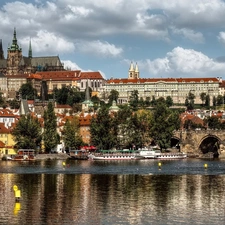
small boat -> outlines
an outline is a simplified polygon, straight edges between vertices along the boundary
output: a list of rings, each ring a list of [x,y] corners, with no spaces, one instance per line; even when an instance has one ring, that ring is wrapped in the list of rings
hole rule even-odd
[[[161,153],[157,155],[156,155],[155,159],[163,159],[167,160],[176,159],[182,159],[187,158],[187,154],[182,152],[171,152],[167,153]]]
[[[103,149],[103,151],[92,153],[88,155],[88,159],[93,160],[127,160],[136,159],[136,153],[132,151],[122,150],[105,151]]]
[[[157,156],[161,154],[161,151],[159,150],[148,149],[144,148],[145,149],[140,149],[136,152],[138,152],[136,156],[136,158],[143,159],[155,159],[156,157]]]
[[[16,155],[12,157],[12,160],[15,161],[26,161],[35,160],[35,150],[33,149],[19,149]]]
[[[89,151],[85,150],[70,150],[69,154],[71,158],[71,159],[82,160],[86,160],[88,159]]]
[[[137,154],[136,157],[140,159],[168,159],[166,160],[173,159],[180,159],[187,158],[187,154],[182,152],[169,152],[163,153],[159,150],[149,149],[139,149]]]

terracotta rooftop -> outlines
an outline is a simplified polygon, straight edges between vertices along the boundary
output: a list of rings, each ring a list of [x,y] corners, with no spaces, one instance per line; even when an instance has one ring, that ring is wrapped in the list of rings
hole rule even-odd
[[[149,78],[131,79],[113,79],[107,80],[107,83],[111,84],[114,83],[158,83],[163,82],[170,83],[168,82],[175,83],[201,83],[216,82],[216,83],[220,81],[216,78],[212,78],[214,77],[210,78]]]

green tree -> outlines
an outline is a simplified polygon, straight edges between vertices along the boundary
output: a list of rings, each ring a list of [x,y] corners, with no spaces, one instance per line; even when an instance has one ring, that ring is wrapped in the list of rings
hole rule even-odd
[[[167,107],[171,107],[173,104],[173,98],[172,100],[171,96],[167,96],[166,99],[166,103]]]
[[[33,87],[31,83],[29,82],[28,82],[24,84],[23,83],[19,90],[20,96],[21,94],[22,99],[34,100],[37,95],[37,90],[34,88]]]
[[[20,107],[20,102],[15,99],[11,100],[8,101],[8,102],[11,109],[19,109]]]
[[[152,104],[153,108],[156,104],[156,100],[155,96],[152,96],[151,106]]]
[[[150,97],[146,97],[145,103],[146,107],[150,106]]]
[[[158,102],[153,113],[153,118],[151,121],[150,135],[158,145],[159,145],[160,149],[166,149],[170,147],[171,143],[171,138],[173,135],[173,131],[180,128],[180,123],[179,114],[176,110],[175,112],[170,110],[169,109],[163,102]]]
[[[53,102],[49,102],[48,105],[47,110],[44,111],[44,129],[43,138],[46,152],[50,152],[52,149],[56,147],[59,142],[59,136],[57,132],[57,125],[56,116],[54,112]]]
[[[206,93],[202,92],[201,94],[200,92],[200,96],[202,103],[203,106],[206,99]]]
[[[139,95],[138,90],[135,90],[131,92],[130,101],[129,100],[130,105],[134,112],[135,111],[136,111],[138,107],[139,99]]]
[[[204,122],[206,123],[209,129],[220,129],[221,125],[219,118],[215,116],[211,116],[211,117],[206,118]]]
[[[205,101],[205,105],[206,107],[210,107],[210,97],[207,93]],[[213,101],[213,104],[217,105],[216,104],[216,97]],[[214,95],[214,97],[215,97],[215,96]]]
[[[73,106],[73,104],[80,103],[84,101],[85,99],[85,93],[83,92],[78,91],[78,90],[79,89],[68,86],[70,87],[68,87],[65,86],[60,89],[55,88],[53,91],[54,97],[57,103],[60,104],[69,104],[67,105]]]
[[[5,101],[3,97],[3,93],[1,91],[0,93],[0,106],[3,106],[5,103]]]
[[[32,117],[29,113],[27,116],[22,115],[12,132],[13,137],[16,143],[16,146],[19,150],[19,148],[26,149],[37,149],[38,146],[40,146],[41,140],[41,126],[37,118]]]
[[[114,99],[117,103],[117,101],[119,96],[119,92],[113,89],[112,91],[111,89],[109,96],[108,97],[110,106],[112,103]]]
[[[194,108],[194,103],[195,95],[190,91],[188,95],[185,100],[185,106],[186,106],[188,110],[193,110]]]
[[[67,120],[64,126],[63,135],[63,139],[65,144],[66,150],[71,149],[69,148],[75,149],[79,149],[79,147],[83,145],[83,142],[81,137],[79,133],[79,121],[77,117],[74,117],[72,121]]]
[[[218,95],[217,98],[217,105],[222,105],[223,103],[223,96],[222,95]]]
[[[107,150],[112,148],[116,146],[117,144],[117,126],[115,126],[114,122],[114,117],[111,115],[109,115],[109,109],[105,107],[101,107],[95,117],[91,120],[90,129],[91,139],[91,143],[96,146],[100,149],[105,149]]]

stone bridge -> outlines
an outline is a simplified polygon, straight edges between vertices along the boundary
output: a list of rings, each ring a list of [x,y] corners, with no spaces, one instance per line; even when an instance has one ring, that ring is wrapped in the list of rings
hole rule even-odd
[[[202,156],[206,155],[210,153],[213,154],[213,157],[225,158],[225,130],[187,130],[183,131],[178,131],[174,132],[174,135],[172,139],[176,141],[173,142],[179,144],[180,148],[180,151],[188,153],[189,155],[198,156]]]

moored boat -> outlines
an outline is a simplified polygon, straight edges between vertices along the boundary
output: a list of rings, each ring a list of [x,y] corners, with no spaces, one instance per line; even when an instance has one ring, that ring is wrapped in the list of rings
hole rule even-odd
[[[163,153],[159,150],[149,149],[139,149],[138,151],[138,155],[137,153],[136,158],[145,159],[168,159],[166,160],[173,159],[180,159],[187,158],[187,154],[182,152],[169,152]]]
[[[187,158],[187,154],[182,152],[168,152],[166,153],[161,153],[157,155],[156,155],[155,159],[169,160],[178,159],[182,159]]]
[[[136,158],[143,159],[152,159],[156,158],[157,155],[161,154],[161,151],[159,150],[147,149],[143,148],[145,149],[140,149],[136,152],[138,152],[136,156]]]
[[[13,156],[12,159],[14,161],[26,161],[35,160],[35,150],[33,149],[19,149],[17,153],[17,155]]]
[[[72,160],[73,159],[80,160],[84,160],[88,159],[89,151],[83,150],[70,150],[69,154]]]
[[[127,160],[136,159],[136,153],[133,151],[116,150],[110,151],[103,151],[105,150],[93,153],[92,153],[88,155],[88,159],[93,160]]]

